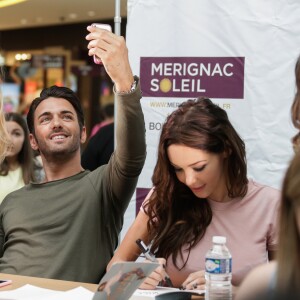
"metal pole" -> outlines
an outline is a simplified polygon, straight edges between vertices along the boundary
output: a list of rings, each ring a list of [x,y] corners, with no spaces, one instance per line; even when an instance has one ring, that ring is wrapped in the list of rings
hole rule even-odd
[[[115,0],[115,8],[114,27],[114,33],[119,36],[121,35],[121,22],[120,9],[121,5],[120,0]],[[114,148],[115,148],[117,144],[116,137],[116,132],[117,114],[117,106],[116,95],[114,98],[114,121],[115,125],[114,140]]]
[[[115,0],[115,8],[114,27],[114,33],[119,36],[121,35],[121,25],[120,6],[120,0]],[[117,114],[117,106],[116,95],[114,98],[114,121],[115,125],[114,134],[114,147],[115,149],[117,144],[116,137],[116,132]],[[118,240],[118,245],[120,245],[121,239],[121,233],[119,233]]]
[[[114,32],[115,34],[120,36],[121,34],[121,24],[120,7],[121,7],[120,0],[115,0],[115,12],[114,23],[115,27],[114,28]]]

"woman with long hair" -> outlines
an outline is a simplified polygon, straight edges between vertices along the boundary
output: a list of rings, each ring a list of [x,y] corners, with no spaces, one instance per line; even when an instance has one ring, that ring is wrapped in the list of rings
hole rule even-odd
[[[7,194],[29,183],[29,181],[34,181],[34,165],[32,148],[31,148],[29,140],[29,135],[25,119],[18,113],[13,112],[5,114],[5,126],[9,135],[10,143],[7,148],[4,161],[0,164],[0,201],[1,203]]]
[[[6,132],[4,116],[3,111],[3,105],[1,97],[0,98],[0,163],[2,162],[5,156],[6,149],[8,144],[7,132]]]
[[[296,63],[295,68],[296,91],[293,103],[291,109],[291,114],[292,120],[294,127],[300,131],[300,56],[299,56]],[[300,133],[298,132],[293,138],[292,140],[295,152],[297,152],[300,146]]]
[[[276,262],[266,265],[262,265],[251,272],[243,284],[237,298],[242,300],[245,299],[300,299],[300,188],[300,154],[299,150],[300,144],[300,134],[298,133],[292,139],[294,149],[296,154],[288,169],[283,183],[280,214],[280,224],[279,248]],[[291,110],[291,116],[293,124],[296,129],[300,130],[300,55],[296,61],[295,70],[296,91]]]
[[[2,99],[1,90],[0,91],[0,163],[2,162],[5,156],[6,148],[8,144],[8,137],[5,125],[4,115],[3,108],[3,103]],[[1,81],[2,75],[2,71],[0,67],[0,83]]]
[[[163,126],[158,147],[158,157],[152,179],[154,187],[143,203],[142,208],[107,268],[115,261],[126,260],[134,260],[141,254],[135,243],[136,238],[151,244],[151,250],[158,257],[166,259],[166,270],[175,286],[190,289],[204,287],[205,255],[212,245],[212,235],[227,236],[227,245],[232,255],[233,265],[233,284],[238,286],[246,274],[255,266],[267,261],[272,257],[277,248],[276,222],[280,194],[278,190],[262,185],[247,178],[247,170],[245,144],[231,124],[225,110],[214,104],[210,99],[200,98],[182,103],[179,108],[168,116]],[[142,288],[154,288],[163,274],[158,272],[143,283]]]

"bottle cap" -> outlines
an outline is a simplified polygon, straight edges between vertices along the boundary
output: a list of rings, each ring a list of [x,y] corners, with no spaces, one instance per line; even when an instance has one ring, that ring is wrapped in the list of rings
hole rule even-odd
[[[213,236],[212,241],[213,243],[224,244],[226,243],[226,237],[222,236]]]

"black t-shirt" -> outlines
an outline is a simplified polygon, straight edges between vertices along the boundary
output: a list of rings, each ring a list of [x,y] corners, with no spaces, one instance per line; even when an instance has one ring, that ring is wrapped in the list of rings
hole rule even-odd
[[[92,171],[102,165],[107,164],[114,150],[114,122],[101,128],[89,141],[85,149],[82,154],[81,159],[81,163],[84,169],[88,169],[88,170]]]

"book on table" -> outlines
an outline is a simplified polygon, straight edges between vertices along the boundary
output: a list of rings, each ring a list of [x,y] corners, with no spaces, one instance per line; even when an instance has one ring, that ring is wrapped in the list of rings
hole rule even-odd
[[[179,300],[200,299],[204,299],[204,295],[205,291],[203,290],[180,290],[177,288],[158,287],[154,290],[145,290],[137,289],[130,298],[130,300],[149,300],[153,299],[158,300]]]

